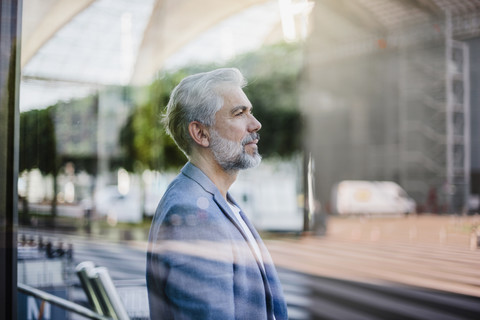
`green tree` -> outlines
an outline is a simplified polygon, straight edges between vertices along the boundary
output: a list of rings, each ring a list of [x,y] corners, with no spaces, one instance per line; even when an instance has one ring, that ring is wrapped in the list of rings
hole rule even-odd
[[[132,171],[140,171],[145,169],[162,170],[179,167],[186,162],[186,158],[182,152],[178,149],[172,139],[166,134],[165,129],[161,122],[161,118],[169,99],[170,94],[174,87],[184,76],[181,72],[165,74],[148,87],[148,99],[138,106],[130,116],[120,134],[120,141],[125,153],[125,158],[124,165],[127,170]]]
[[[300,73],[302,66],[302,48],[297,44],[278,44],[269,46],[254,52],[250,52],[233,59],[228,65],[236,66],[242,71],[248,80],[248,86],[243,89],[254,107],[253,112],[255,116],[262,124],[260,135],[259,149],[264,157],[278,156],[287,157],[303,149],[302,141],[303,127],[302,115],[299,108],[299,95]]]
[[[37,168],[44,174],[54,174],[58,169],[56,158],[56,152],[55,129],[51,113],[52,107],[41,110],[33,110],[21,113],[20,118],[20,148],[19,171],[29,170]]]
[[[221,67],[232,66],[238,67],[242,71],[249,81],[248,86],[244,89],[254,107],[254,114],[262,124],[261,137],[259,147],[264,157],[276,156],[287,157],[302,150],[302,118],[298,105],[298,92],[299,76],[302,64],[302,58],[301,48],[297,45],[287,45],[283,44],[267,47],[255,52],[244,54],[222,65],[217,64],[193,65],[175,72],[165,72],[148,89],[148,98],[137,107],[129,118],[121,133],[120,140],[126,156],[124,167],[131,171],[138,169],[154,169],[158,170],[181,166],[186,160],[185,156],[178,149],[171,138],[167,136],[160,120],[167,104],[172,90],[185,76]]]
[[[33,110],[21,113],[20,118],[19,172],[27,171],[38,168],[43,175],[52,175],[54,179],[54,196],[52,200],[52,216],[56,217],[56,199],[55,195],[57,194],[56,181],[59,169],[56,147],[55,130],[54,122],[52,118],[53,107],[40,110]],[[28,211],[28,204],[27,199],[23,199],[24,209],[24,216]]]
[[[274,156],[287,157],[297,152],[302,150],[302,117],[298,108],[297,83],[296,78],[290,75],[285,75],[282,77],[276,77],[272,79],[265,78],[259,79],[245,88],[244,90],[253,106],[253,113],[258,120],[262,123],[262,128],[259,133],[261,137],[259,144],[259,149],[264,157],[269,157]]]

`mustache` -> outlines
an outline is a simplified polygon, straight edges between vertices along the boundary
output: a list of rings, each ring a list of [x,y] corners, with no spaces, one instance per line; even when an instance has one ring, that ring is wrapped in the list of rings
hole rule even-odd
[[[245,137],[242,141],[242,145],[244,146],[249,143],[255,140],[260,140],[260,136],[259,133],[255,132],[253,132]]]

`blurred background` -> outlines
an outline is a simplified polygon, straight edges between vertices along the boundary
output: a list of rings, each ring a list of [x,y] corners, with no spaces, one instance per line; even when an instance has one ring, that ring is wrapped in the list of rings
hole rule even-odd
[[[71,301],[90,306],[71,268],[83,260],[93,260],[96,265],[108,267],[132,319],[145,317],[144,258],[149,225],[161,196],[186,160],[159,122],[173,87],[186,75],[221,67],[238,67],[249,81],[245,91],[262,126],[259,148],[264,160],[258,169],[242,172],[231,191],[263,235],[279,267],[292,319],[472,319],[479,315],[480,215],[480,0],[136,0],[23,0],[21,7],[21,47],[19,59],[18,214],[18,281],[52,292]],[[76,318],[71,313],[41,312],[40,303],[21,296],[18,304],[45,319]],[[122,282],[134,278],[135,286],[121,292]],[[136,261],[128,270],[128,256]]]

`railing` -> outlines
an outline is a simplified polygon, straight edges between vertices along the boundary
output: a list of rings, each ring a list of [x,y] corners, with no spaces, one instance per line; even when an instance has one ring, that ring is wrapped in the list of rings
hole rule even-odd
[[[85,317],[89,319],[104,320],[112,320],[112,318],[101,315],[87,308],[80,305],[54,295],[18,282],[18,291],[23,293],[37,298],[43,301],[50,303],[66,310],[77,314]]]
[[[94,310],[100,314],[112,316],[111,317],[116,320],[130,320],[130,318],[126,311],[122,301],[119,296],[115,286],[108,272],[107,268],[101,267],[95,267],[94,263],[90,261],[86,261],[77,265],[75,270],[87,297]]]
[[[18,291],[40,299],[43,303],[47,302],[57,306],[65,310],[81,315],[90,319],[107,320],[131,320],[111,278],[107,269],[103,267],[95,267],[94,263],[90,261],[86,261],[77,265],[75,271],[79,279],[83,289],[92,308],[91,310],[83,306],[54,295],[22,283],[18,283]]]

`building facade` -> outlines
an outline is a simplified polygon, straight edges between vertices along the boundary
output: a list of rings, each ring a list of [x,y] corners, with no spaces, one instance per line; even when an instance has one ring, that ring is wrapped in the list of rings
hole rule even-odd
[[[339,9],[331,0],[317,3],[313,12],[313,30],[307,44],[304,72],[304,84],[301,104],[307,117],[306,147],[312,153],[316,168],[316,189],[321,202],[328,212],[331,188],[341,180],[389,180],[398,182],[417,203],[419,212],[466,212],[475,208],[480,193],[479,184],[480,149],[478,124],[480,120],[479,92],[478,88],[479,72],[480,11],[462,7],[462,2],[456,2],[459,7],[447,7],[448,0],[442,5],[436,1],[429,1],[432,6],[408,5],[399,1],[384,1],[382,6],[368,6],[369,1],[364,2],[364,7],[346,5]]]

